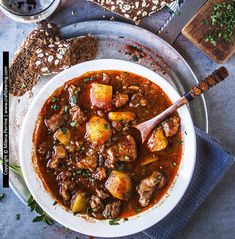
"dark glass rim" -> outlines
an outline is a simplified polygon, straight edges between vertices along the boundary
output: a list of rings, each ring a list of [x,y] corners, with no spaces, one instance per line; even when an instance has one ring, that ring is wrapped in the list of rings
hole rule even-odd
[[[46,8],[35,14],[28,15],[18,14],[12,11],[5,7],[0,3],[0,6],[10,13],[17,16],[26,17],[31,17],[39,15],[44,12],[52,6],[56,0],[53,0]]]

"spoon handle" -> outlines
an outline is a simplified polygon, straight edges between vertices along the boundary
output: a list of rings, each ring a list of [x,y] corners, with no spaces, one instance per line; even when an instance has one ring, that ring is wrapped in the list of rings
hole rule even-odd
[[[200,82],[189,91],[184,94],[184,96],[187,100],[189,102],[193,100],[195,98],[203,93],[207,92],[210,88],[216,85],[225,79],[228,75],[229,74],[226,68],[224,67],[220,67],[220,68],[216,70],[204,80]]]
[[[183,96],[172,105],[158,115],[151,119],[135,126],[134,127],[139,130],[141,135],[142,143],[146,140],[148,136],[155,126],[157,125],[168,116],[177,111],[177,109],[186,104],[187,104],[201,94],[206,92],[212,87],[216,85],[222,81],[228,76],[228,72],[226,68],[224,67],[220,67],[220,68],[216,70],[204,80],[200,82],[189,91],[184,94],[184,96]]]

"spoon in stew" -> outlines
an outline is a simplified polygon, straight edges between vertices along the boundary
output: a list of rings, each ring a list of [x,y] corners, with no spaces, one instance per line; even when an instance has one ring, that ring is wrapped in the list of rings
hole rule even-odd
[[[229,74],[226,68],[224,67],[220,67],[220,68],[216,70],[204,80],[200,82],[190,90],[187,92],[178,100],[176,102],[161,113],[153,118],[140,124],[133,126],[135,128],[140,132],[141,138],[142,143],[144,143],[150,133],[154,128],[156,126],[167,117],[173,113],[177,111],[177,109],[186,104],[187,104],[203,93],[207,92],[210,88],[216,85],[225,79]]]

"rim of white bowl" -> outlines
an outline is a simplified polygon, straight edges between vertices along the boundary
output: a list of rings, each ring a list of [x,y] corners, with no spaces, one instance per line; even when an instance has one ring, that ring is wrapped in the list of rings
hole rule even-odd
[[[191,180],[194,170],[196,159],[196,138],[193,123],[189,112],[186,106],[184,106],[178,110],[181,120],[183,143],[183,153],[177,177],[166,193],[159,202],[147,210],[135,216],[130,217],[128,221],[120,222],[120,225],[113,226],[109,225],[108,220],[97,220],[95,219],[87,220],[82,216],[78,215],[74,216],[71,212],[67,211],[58,205],[53,206],[54,200],[49,193],[45,190],[41,181],[34,170],[32,160],[32,137],[37,116],[46,100],[55,90],[66,82],[89,71],[106,70],[115,70],[128,71],[144,77],[160,86],[163,90],[173,102],[181,97],[170,83],[156,73],[145,67],[131,62],[114,59],[101,59],[89,61],[75,65],[53,77],[40,91],[33,101],[25,117],[21,131],[19,147],[19,153],[22,170],[26,183],[32,195],[37,202],[48,215],[61,224],[75,231],[88,235],[102,237],[116,237],[125,236],[139,232],[148,228],[160,221],[170,213],[177,205],[185,193]],[[187,135],[183,133],[187,130]]]

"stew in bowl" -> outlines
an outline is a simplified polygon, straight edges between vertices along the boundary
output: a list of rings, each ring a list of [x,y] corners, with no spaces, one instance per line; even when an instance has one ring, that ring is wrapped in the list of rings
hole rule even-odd
[[[144,144],[136,142],[136,136],[130,128],[135,125],[150,119],[161,112],[172,104],[172,100],[161,87],[143,74],[130,69],[110,66],[109,70],[100,67],[82,73],[61,81],[59,85],[54,85],[40,102],[36,117],[34,114],[35,124],[31,128],[33,169],[42,182],[43,186],[65,213],[76,215],[97,221],[118,220],[126,221],[143,214],[147,215],[152,208],[156,208],[167,200],[167,196],[177,182],[185,155],[185,138],[192,137],[191,161],[190,170],[183,187],[179,185],[182,196],[192,175],[195,157],[195,137],[190,116],[187,109],[182,109],[182,113],[178,112],[166,119],[154,129]],[[175,200],[175,206],[181,197],[177,196]],[[185,124],[185,118],[190,118]],[[92,235],[105,236],[96,233]],[[113,60],[117,63],[124,61]],[[140,230],[136,227],[135,232]],[[168,213],[164,212],[162,217]],[[136,66],[150,71],[143,67]],[[131,233],[121,234],[126,235]]]

